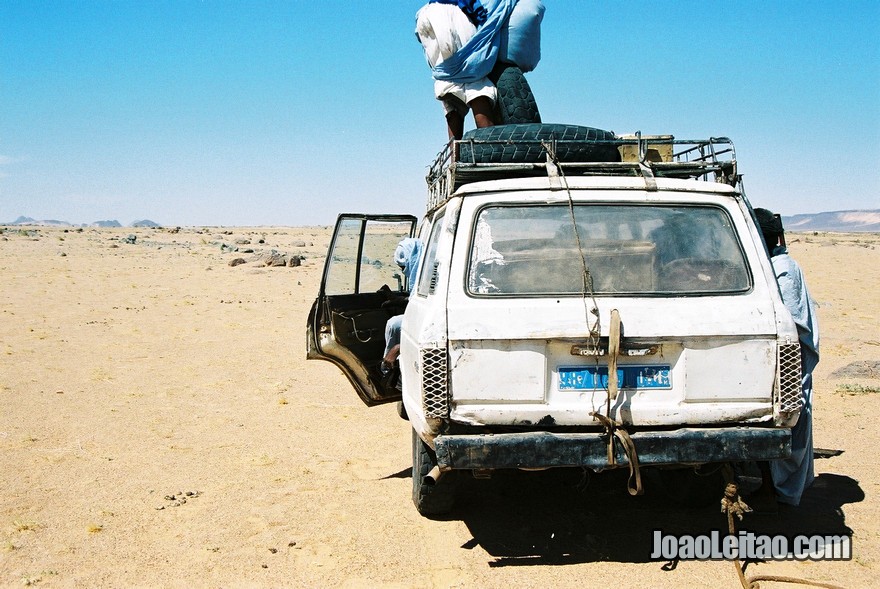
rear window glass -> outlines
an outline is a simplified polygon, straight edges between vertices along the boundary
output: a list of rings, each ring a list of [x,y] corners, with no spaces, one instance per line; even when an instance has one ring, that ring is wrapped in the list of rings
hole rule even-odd
[[[592,204],[559,205],[488,206],[479,211],[472,240],[467,280],[468,292],[475,295],[544,295],[593,293],[598,294],[664,295],[695,295],[742,292],[751,288],[750,277],[738,238],[727,213],[716,206],[671,206]]]

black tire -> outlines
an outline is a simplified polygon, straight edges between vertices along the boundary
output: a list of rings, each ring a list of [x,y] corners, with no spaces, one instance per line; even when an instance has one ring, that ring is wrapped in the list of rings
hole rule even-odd
[[[425,477],[437,463],[435,454],[431,448],[421,440],[413,429],[412,439],[413,467],[412,471],[413,493],[413,501],[419,513],[424,516],[430,516],[443,515],[450,512],[454,504],[455,472],[446,472],[435,484],[428,484],[424,482]]]
[[[617,138],[612,132],[585,126],[543,123],[541,124],[522,124],[500,125],[470,130],[464,134],[459,153],[459,161],[467,163],[542,163],[546,161],[545,149],[542,142],[559,141],[556,145],[556,156],[560,162],[613,162],[620,161],[620,154],[616,146],[593,142],[609,141]]]
[[[493,112],[493,120],[496,125],[531,123],[541,123],[541,118],[535,98],[529,85],[522,71],[515,65],[501,62],[497,62],[489,77],[497,89],[497,98]]]

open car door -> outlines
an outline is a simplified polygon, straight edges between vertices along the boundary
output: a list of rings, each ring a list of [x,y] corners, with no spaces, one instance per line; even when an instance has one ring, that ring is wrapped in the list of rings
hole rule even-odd
[[[403,270],[394,263],[394,252],[401,239],[414,236],[417,219],[410,215],[385,215],[343,214],[338,217],[326,260],[319,294],[309,313],[307,329],[307,358],[327,360],[337,365],[347,377],[364,403],[370,406],[399,400],[402,394],[389,379],[383,377],[381,366],[385,345],[385,326],[389,318],[404,311],[408,287]]]

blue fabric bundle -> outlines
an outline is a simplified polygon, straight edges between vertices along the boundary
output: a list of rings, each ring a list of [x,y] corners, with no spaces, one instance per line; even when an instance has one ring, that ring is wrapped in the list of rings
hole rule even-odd
[[[533,70],[540,59],[540,26],[544,11],[542,0],[430,0],[434,2],[458,5],[474,24],[481,21],[474,36],[457,52],[433,68],[434,79],[464,84],[479,81],[490,73],[498,59],[516,65],[525,72]]]
[[[498,57],[501,40],[501,31],[506,25],[517,0],[483,0],[484,7],[487,13],[486,21],[479,27],[473,37],[460,49],[455,54],[433,67],[433,77],[437,80],[449,81],[462,84],[476,82],[486,77],[492,70]]]
[[[540,28],[545,8],[541,0],[518,0],[509,18],[507,26],[502,30],[500,42],[498,60],[516,65],[524,72],[529,72],[535,69],[540,60]]]

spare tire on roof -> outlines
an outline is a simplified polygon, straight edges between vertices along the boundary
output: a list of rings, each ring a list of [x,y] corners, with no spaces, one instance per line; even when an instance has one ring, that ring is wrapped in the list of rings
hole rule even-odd
[[[498,125],[529,123],[542,123],[536,101],[531,89],[522,71],[515,65],[498,61],[488,77],[496,87],[497,97],[493,111],[493,121]]]
[[[513,124],[473,129],[465,133],[459,145],[459,154],[458,161],[465,163],[542,163],[546,161],[546,151],[542,142],[555,142],[556,155],[559,162],[618,162],[621,158],[616,145],[600,143],[616,139],[614,132],[584,126],[543,123]]]

